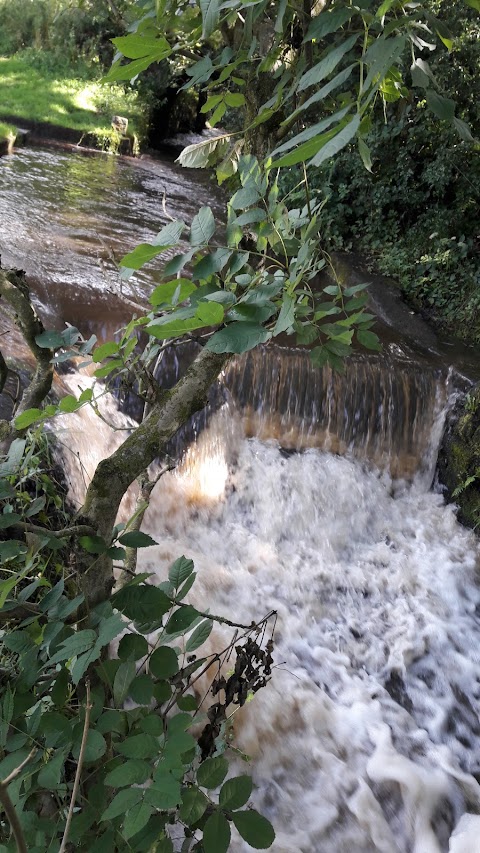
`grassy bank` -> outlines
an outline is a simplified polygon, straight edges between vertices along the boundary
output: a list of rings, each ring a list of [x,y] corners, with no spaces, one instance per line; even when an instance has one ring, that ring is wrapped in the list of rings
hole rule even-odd
[[[141,136],[142,129],[141,110],[135,94],[125,92],[121,86],[104,85],[97,82],[83,65],[77,69],[48,67],[42,60],[42,55],[34,51],[26,51],[11,57],[0,57],[0,119],[15,116],[21,124],[22,119],[75,130],[82,134],[93,134],[102,139],[110,133],[111,117],[115,114],[129,118],[129,133]],[[97,81],[100,74],[97,70]]]

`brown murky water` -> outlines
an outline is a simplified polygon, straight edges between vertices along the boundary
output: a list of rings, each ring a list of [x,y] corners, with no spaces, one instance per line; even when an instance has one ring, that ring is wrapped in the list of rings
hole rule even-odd
[[[124,282],[120,285],[117,266],[120,259],[138,243],[148,241],[168,222],[165,212],[188,223],[200,206],[209,204],[217,217],[221,219],[223,208],[221,194],[207,173],[186,171],[174,163],[174,155],[165,155],[161,161],[148,158],[138,161],[104,155],[88,155],[44,148],[19,149],[14,155],[0,160],[0,250],[3,265],[25,269],[28,274],[37,307],[45,323],[54,328],[62,328],[65,321],[77,326],[85,334],[94,332],[101,339],[108,339],[121,324],[127,322],[135,305],[144,302],[156,278],[154,262],[136,276],[134,282]]]

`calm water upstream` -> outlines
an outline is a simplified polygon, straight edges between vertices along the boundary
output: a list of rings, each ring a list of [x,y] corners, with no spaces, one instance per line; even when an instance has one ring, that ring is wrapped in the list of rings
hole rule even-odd
[[[448,372],[384,356],[352,362],[343,381],[326,372],[314,373],[302,353],[270,349],[234,363],[223,377],[224,402],[176,471],[163,477],[154,492],[145,527],[160,544],[141,555],[141,568],[163,578],[170,562],[182,553],[194,559],[199,576],[191,595],[196,606],[248,623],[275,608],[278,612],[276,667],[272,681],[235,718],[238,746],[252,757],[256,807],[270,818],[278,833],[273,853],[478,853],[480,849],[480,619],[479,546],[476,537],[456,522],[454,511],[431,486],[436,454],[451,393]],[[169,213],[189,220],[200,203],[210,203],[220,212],[218,197],[206,177],[178,170],[169,160],[144,169],[128,162],[32,150],[0,162],[1,251],[5,262],[21,266],[33,275],[36,298],[49,322],[68,321],[108,335],[131,310],[122,300],[114,261],[138,241],[148,239],[163,224],[162,197],[165,187]],[[113,449],[120,436],[88,410],[59,421],[56,428],[68,450],[64,450],[72,495],[79,503],[96,461]],[[143,300],[152,279],[141,275],[122,295]],[[109,397],[101,401],[107,420],[129,426]],[[75,373],[62,379],[71,391],[91,380]],[[223,646],[226,635],[219,626],[211,637],[212,648]],[[246,853],[246,847],[236,836],[233,851]],[[76,465],[75,452],[81,455],[83,474]]]

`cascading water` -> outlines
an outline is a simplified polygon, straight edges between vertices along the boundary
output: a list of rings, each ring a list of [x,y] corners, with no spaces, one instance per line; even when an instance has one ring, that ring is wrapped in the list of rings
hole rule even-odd
[[[428,490],[448,394],[445,379],[433,374],[425,385],[392,371],[371,369],[372,383],[384,401],[393,423],[377,438],[384,457],[387,439],[398,464],[406,439],[396,421],[406,405],[405,388],[410,402],[408,476],[414,455],[419,473],[407,482],[367,462],[368,416],[356,419],[367,426],[345,443],[362,458],[342,457],[321,449],[326,436],[320,421],[315,448],[287,453],[279,442],[246,437],[245,426],[251,433],[253,409],[260,434],[271,435],[278,401],[288,390],[277,383],[278,394],[260,407],[257,396],[245,393],[245,358],[227,371],[231,397],[214,415],[175,473],[165,475],[156,488],[143,526],[160,544],[140,554],[139,567],[164,579],[169,563],[182,553],[194,559],[198,575],[191,601],[198,607],[248,624],[273,609],[278,612],[274,677],[234,719],[237,745],[252,758],[256,807],[272,820],[277,832],[273,853],[340,853],[352,849],[361,853],[475,853],[480,825],[480,721],[480,590],[478,586],[478,545],[474,535],[457,524],[453,508],[445,506],[441,494]],[[327,373],[317,376],[318,389],[363,387],[364,409],[371,410],[373,389],[365,379],[365,364],[351,365],[340,385]],[[310,395],[302,391],[303,404],[284,406],[283,416],[307,424]],[[218,626],[210,639],[214,647],[223,647],[226,633]],[[336,417],[337,430],[345,439],[348,420]],[[84,435],[91,449],[94,428],[84,423]],[[268,383],[269,364],[262,355],[263,381]],[[237,837],[233,850],[248,850]],[[288,428],[287,446],[292,447],[292,431]],[[333,443],[333,419],[327,441]],[[243,387],[243,415],[238,403]],[[282,353],[270,356],[280,365]],[[309,443],[315,438],[312,419]],[[301,372],[296,353],[294,370]]]
[[[450,389],[447,377],[427,359],[404,358],[396,343],[379,356],[352,360],[344,377],[311,368],[307,354],[270,347],[243,357],[229,366],[205,427],[175,472],[164,475],[156,487],[144,525],[160,544],[140,553],[139,565],[164,579],[169,563],[183,552],[194,559],[199,577],[191,593],[197,607],[247,623],[273,609],[278,611],[274,678],[234,719],[237,744],[252,757],[256,806],[272,820],[277,832],[273,853],[477,853],[480,849],[480,629],[479,544],[473,534],[458,525],[453,509],[430,487]],[[202,186],[168,161],[138,170],[116,159],[89,160],[63,153],[27,150],[3,161],[0,209],[3,214],[3,262],[25,267],[30,274],[37,306],[50,326],[67,321],[108,338],[129,317],[132,301],[145,299],[152,285],[148,274],[120,290],[113,261],[140,240],[149,239],[162,224],[162,194],[167,189],[167,210],[189,221],[199,203],[212,203],[212,185]],[[79,504],[97,462],[115,448],[134,423],[117,411],[115,401],[106,394],[98,406],[114,431],[88,408],[55,422],[73,499]],[[70,393],[90,379],[73,374],[61,378]],[[210,642],[224,647],[224,628],[217,625]],[[133,506],[127,500],[122,511],[127,518]],[[235,853],[246,849],[236,836]]]

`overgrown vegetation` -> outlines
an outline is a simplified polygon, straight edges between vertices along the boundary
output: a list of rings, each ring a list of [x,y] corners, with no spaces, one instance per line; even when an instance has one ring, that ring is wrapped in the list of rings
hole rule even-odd
[[[347,148],[332,164],[311,177],[311,183],[327,200],[320,217],[322,235],[330,249],[367,252],[378,269],[398,280],[408,301],[445,330],[476,343],[480,340],[480,272],[478,214],[480,178],[479,143],[473,145],[468,133],[461,137],[448,121],[437,122],[428,111],[423,89],[404,87],[402,80],[413,83],[410,51],[406,51],[399,67],[402,77],[393,82],[384,102],[376,107],[379,113],[366,138],[371,152],[371,172]],[[480,86],[478,72],[480,65],[480,25],[478,12],[459,0],[442,0],[428,5],[448,26],[454,36],[450,54],[425,48],[421,52],[437,87],[454,95],[456,102],[456,116],[466,122],[475,138],[480,140]],[[382,110],[386,116],[382,127]]]
[[[42,851],[55,842],[64,853],[70,840],[79,850],[173,851],[172,831],[181,833],[182,852],[226,853],[232,824],[253,848],[269,848],[275,836],[269,822],[246,806],[253,786],[247,776],[225,781],[228,766],[222,755],[230,705],[240,705],[271,676],[272,642],[263,625],[240,626],[233,673],[216,673],[225,651],[195,657],[210,630],[213,617],[184,602],[194,579],[192,562],[180,556],[159,586],[135,572],[136,549],[153,543],[140,529],[147,496],[126,527],[116,521],[120,501],[135,478],[150,494],[149,467],[188,418],[204,406],[208,391],[230,357],[287,334],[292,344],[309,345],[313,362],[340,370],[354,346],[378,349],[364,285],[350,287],[335,280],[320,291],[315,278],[326,262],[319,235],[322,200],[308,177],[355,141],[365,166],[370,166],[369,134],[377,116],[376,104],[408,86],[400,76],[405,45],[413,52],[415,80],[434,116],[450,121],[463,139],[471,132],[438,89],[421,54],[424,32],[450,43],[449,31],[424,7],[387,1],[378,9],[368,2],[346,7],[339,1],[318,12],[306,2],[300,10],[283,2],[233,3],[222,9],[218,0],[196,7],[171,0],[159,8],[144,2],[130,32],[113,40],[119,53],[106,79],[123,82],[168,58],[186,78],[186,88],[202,87],[212,123],[220,121],[229,109],[238,111],[240,129],[186,148],[179,160],[185,167],[215,166],[219,180],[234,182],[225,230],[219,233],[210,207],[202,207],[190,223],[172,221],[121,260],[122,279],[170,251],[146,313],[136,315],[116,339],[92,350],[96,339],[84,341],[77,330],[45,331],[33,311],[22,273],[0,271],[0,294],[15,316],[36,361],[36,373],[18,402],[13,420],[0,422],[0,435],[8,448],[2,466],[1,616],[5,627],[3,672],[0,797],[7,819],[2,826],[6,849]],[[54,365],[76,355],[93,362],[96,379],[110,382],[128,374],[148,412],[143,421],[95,471],[79,514],[52,526],[44,515],[48,498],[37,491],[17,494],[17,481],[31,446],[27,431],[59,413],[71,413],[95,402],[92,389],[48,403]],[[156,380],[155,365],[167,347],[194,338],[198,354],[175,386],[166,392]],[[205,726],[196,738],[191,730],[202,708],[192,688],[199,673],[216,665]],[[301,164],[300,186],[282,196],[278,170]],[[128,581],[115,590],[114,562],[126,571]],[[108,647],[126,628],[115,657]],[[8,367],[0,357],[2,388]],[[207,793],[221,785],[218,800]]]
[[[269,617],[254,626],[235,625],[235,640],[213,653],[201,652],[212,630],[215,617],[200,613],[185,600],[195,580],[192,561],[182,556],[171,566],[165,583],[152,587],[147,574],[137,574],[107,601],[88,611],[76,580],[70,552],[73,534],[81,532],[63,508],[61,490],[49,472],[50,462],[44,436],[38,432],[14,441],[0,465],[0,610],[1,636],[0,677],[0,801],[5,819],[0,820],[0,849],[43,853],[50,848],[102,851],[174,851],[173,838],[184,840],[184,849],[200,850],[196,839],[202,833],[206,849],[213,849],[210,836],[229,845],[231,823],[256,848],[270,847],[274,834],[269,822],[254,810],[245,808],[252,791],[252,777],[244,774],[225,780],[230,765],[223,754],[229,748],[231,715],[271,678],[274,621]],[[150,546],[154,540],[140,532],[118,524],[109,552],[115,560],[125,560],[126,549]],[[92,570],[104,543],[88,532],[76,544],[93,556]],[[217,700],[203,708],[201,696],[206,678]],[[107,659],[105,652],[113,640],[118,644],[118,657]],[[230,658],[233,672],[225,680],[221,666]],[[64,529],[51,530],[52,516]]]

